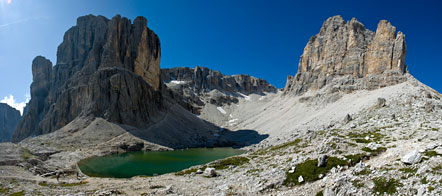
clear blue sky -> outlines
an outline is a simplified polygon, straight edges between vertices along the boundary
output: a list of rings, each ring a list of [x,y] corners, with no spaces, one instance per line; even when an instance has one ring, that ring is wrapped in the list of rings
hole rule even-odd
[[[248,1],[236,0],[225,0],[219,1],[197,0],[192,1],[180,0],[137,1],[133,0],[71,0],[0,0],[0,99],[11,94],[19,102],[23,102],[32,82],[31,65],[32,59],[38,55],[43,55],[55,63],[57,46],[61,43],[64,32],[76,23],[76,18],[85,14],[103,15],[109,18],[117,14],[133,19],[140,15],[148,18],[148,26],[159,35],[162,46],[162,67],[188,66],[192,67],[196,65],[209,67],[227,74],[248,74],[265,79],[280,89],[285,85],[286,76],[296,74],[299,58],[308,39],[318,32],[324,20],[333,15],[342,15],[346,21],[355,17],[368,28],[374,31],[379,20],[386,19],[406,35],[407,51],[406,63],[411,73],[422,82],[442,92],[442,6],[440,1],[362,1],[312,1],[252,0]]]

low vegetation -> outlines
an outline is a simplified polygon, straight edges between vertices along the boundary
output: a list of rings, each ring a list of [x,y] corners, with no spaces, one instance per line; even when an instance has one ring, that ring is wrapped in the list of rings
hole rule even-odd
[[[357,188],[361,188],[365,186],[364,185],[360,180],[356,180],[352,181],[353,186]]]
[[[202,171],[206,170],[204,169],[208,167],[207,166],[203,166],[198,168],[196,167],[180,171],[175,173],[175,175],[180,176],[187,175],[195,172],[199,169],[203,170]]]
[[[31,158],[35,158],[35,156],[27,149],[22,147],[22,150],[23,152],[21,156],[22,156],[22,158],[26,160]]]
[[[351,155],[345,155],[344,157],[350,160],[350,164],[353,165],[365,159],[368,159],[369,157],[368,155],[364,154],[353,154]]]
[[[195,167],[177,172],[176,171],[175,175],[180,176],[187,175],[195,172],[199,169],[203,171],[208,167],[212,167],[218,170],[226,169],[232,167],[240,166],[249,162],[250,161],[249,158],[241,156],[236,156],[238,157],[232,157],[216,161],[204,166],[199,167]]]
[[[324,175],[330,170],[334,167],[337,167],[338,165],[343,166],[348,165],[352,162],[345,161],[345,160],[334,157],[329,157],[327,161],[327,163],[325,167],[318,167],[318,160],[315,159],[311,160],[311,159],[301,163],[297,165],[295,171],[292,173],[287,172],[286,174],[286,178],[284,182],[284,185],[289,186],[295,185],[299,185],[306,182],[310,182],[318,180],[320,174]],[[305,181],[299,183],[298,179],[301,175]]]
[[[427,151],[423,154],[426,156],[431,157],[438,156],[442,156],[442,155],[437,153],[436,151]]]
[[[294,140],[293,141],[281,144],[276,146],[270,147],[269,151],[276,151],[287,148],[292,146],[296,146],[300,144],[301,141],[302,143],[302,139],[298,138]]]
[[[38,185],[43,186],[47,186],[52,187],[56,186],[65,187],[70,187],[83,185],[87,184],[87,181],[80,181],[82,182],[74,183],[67,183],[53,184],[49,184],[46,182],[42,182],[38,183]]]
[[[382,141],[380,140],[386,136],[380,133],[380,129],[376,129],[372,131],[363,132],[357,131],[349,132],[347,135],[348,137],[352,139],[357,143],[364,143],[377,142]],[[365,138],[369,137],[368,138],[368,139]]]
[[[367,147],[365,147],[360,150],[367,152],[368,152],[374,155],[377,155],[382,153],[386,151],[388,149],[384,147],[380,147],[375,150],[373,150]]]
[[[9,192],[9,188],[5,187],[1,187],[0,185],[0,195],[3,194],[8,193]]]
[[[317,193],[316,194],[315,196],[323,196],[324,195],[322,190]]]
[[[366,168],[364,169],[359,172],[358,172],[354,174],[359,176],[362,175],[366,176],[364,175],[368,175],[372,173],[369,169]]]
[[[239,166],[249,162],[249,159],[246,157],[239,156],[237,157],[232,157],[225,159],[213,162],[214,163],[209,164],[209,166],[219,170],[226,169],[232,166]]]
[[[401,168],[398,170],[404,173],[408,173],[413,174],[417,172],[417,168],[403,167],[405,168]]]
[[[15,192],[9,195],[10,196],[24,196],[24,194],[25,196],[24,191],[18,191],[20,192]]]
[[[403,185],[397,180],[392,178],[377,177],[379,178],[374,178],[373,181],[374,185],[373,192],[376,193],[384,194],[385,193],[390,194],[394,194],[397,192],[397,188]]]
[[[165,188],[165,186],[161,185],[153,185],[148,188],[153,189],[158,189]]]

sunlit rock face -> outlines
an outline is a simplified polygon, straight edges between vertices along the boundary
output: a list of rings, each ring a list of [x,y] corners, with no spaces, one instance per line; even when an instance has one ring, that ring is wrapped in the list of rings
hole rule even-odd
[[[129,19],[117,15],[110,20],[102,16],[89,15],[77,18],[77,24],[71,28],[65,33],[63,41],[58,48],[56,64],[53,68],[50,61],[40,56],[35,58],[32,64],[33,80],[31,87],[31,99],[26,114],[17,127],[12,138],[15,143],[29,136],[45,134],[61,128],[79,116],[102,117],[109,121],[138,127],[142,127],[149,123],[150,117],[162,108],[160,89],[160,41],[157,35],[147,27],[147,19],[138,16],[132,23]]]
[[[310,89],[317,90],[328,84],[337,83],[336,90],[341,90],[350,91],[360,89],[375,89],[381,87],[401,83],[407,79],[403,76],[406,72],[405,58],[406,52],[405,35],[401,32],[396,33],[396,28],[387,21],[381,19],[375,33],[365,28],[364,25],[355,19],[345,22],[341,16],[334,16],[325,21],[319,33],[311,38],[307,44],[300,59],[298,67],[298,73],[293,77],[289,75],[284,92],[286,94],[301,94]],[[343,82],[337,82],[332,80],[344,75],[347,79]]]

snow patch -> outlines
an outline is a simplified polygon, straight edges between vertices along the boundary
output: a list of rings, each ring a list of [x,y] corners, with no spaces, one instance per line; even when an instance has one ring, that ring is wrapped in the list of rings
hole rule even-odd
[[[239,93],[246,101],[250,101],[251,99],[251,97],[241,93]]]
[[[223,108],[219,107],[217,107],[217,110],[223,114],[226,114],[226,112]]]
[[[172,80],[171,82],[170,80],[170,83],[177,84],[184,84],[187,82],[185,81]]]
[[[229,124],[233,123],[239,119],[232,119],[228,121]]]

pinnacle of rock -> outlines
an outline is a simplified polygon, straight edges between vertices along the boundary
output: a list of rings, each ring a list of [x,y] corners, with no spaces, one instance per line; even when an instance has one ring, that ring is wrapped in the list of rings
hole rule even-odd
[[[402,76],[406,73],[405,58],[406,52],[405,35],[401,32],[396,33],[396,28],[386,21],[382,19],[379,23],[375,33],[365,28],[363,24],[358,21],[354,18],[349,21],[345,22],[341,16],[334,16],[326,20],[321,28],[319,33],[311,38],[307,44],[299,61],[298,72],[294,77],[288,77],[287,83],[284,92],[287,93],[301,94],[310,89],[316,90],[320,89],[326,85],[332,83],[335,78],[342,76],[350,76],[348,84],[360,83],[350,88],[363,89],[374,89],[385,86],[399,83],[405,80]],[[341,88],[347,88],[347,85]]]
[[[160,82],[160,42],[158,36],[147,27],[147,20],[142,17],[137,17],[132,24],[129,19],[117,15],[110,20],[102,16],[87,15],[77,19],[77,24],[65,33],[63,41],[58,48],[57,55],[57,63],[53,68],[51,62],[43,57],[39,56],[35,58],[32,64],[33,76],[33,82],[31,86],[31,98],[28,111],[19,124],[13,135],[13,141],[19,141],[29,136],[49,133],[64,126],[79,116],[102,117],[112,122],[126,124],[137,127],[145,126],[150,120],[153,114],[161,108]]]

